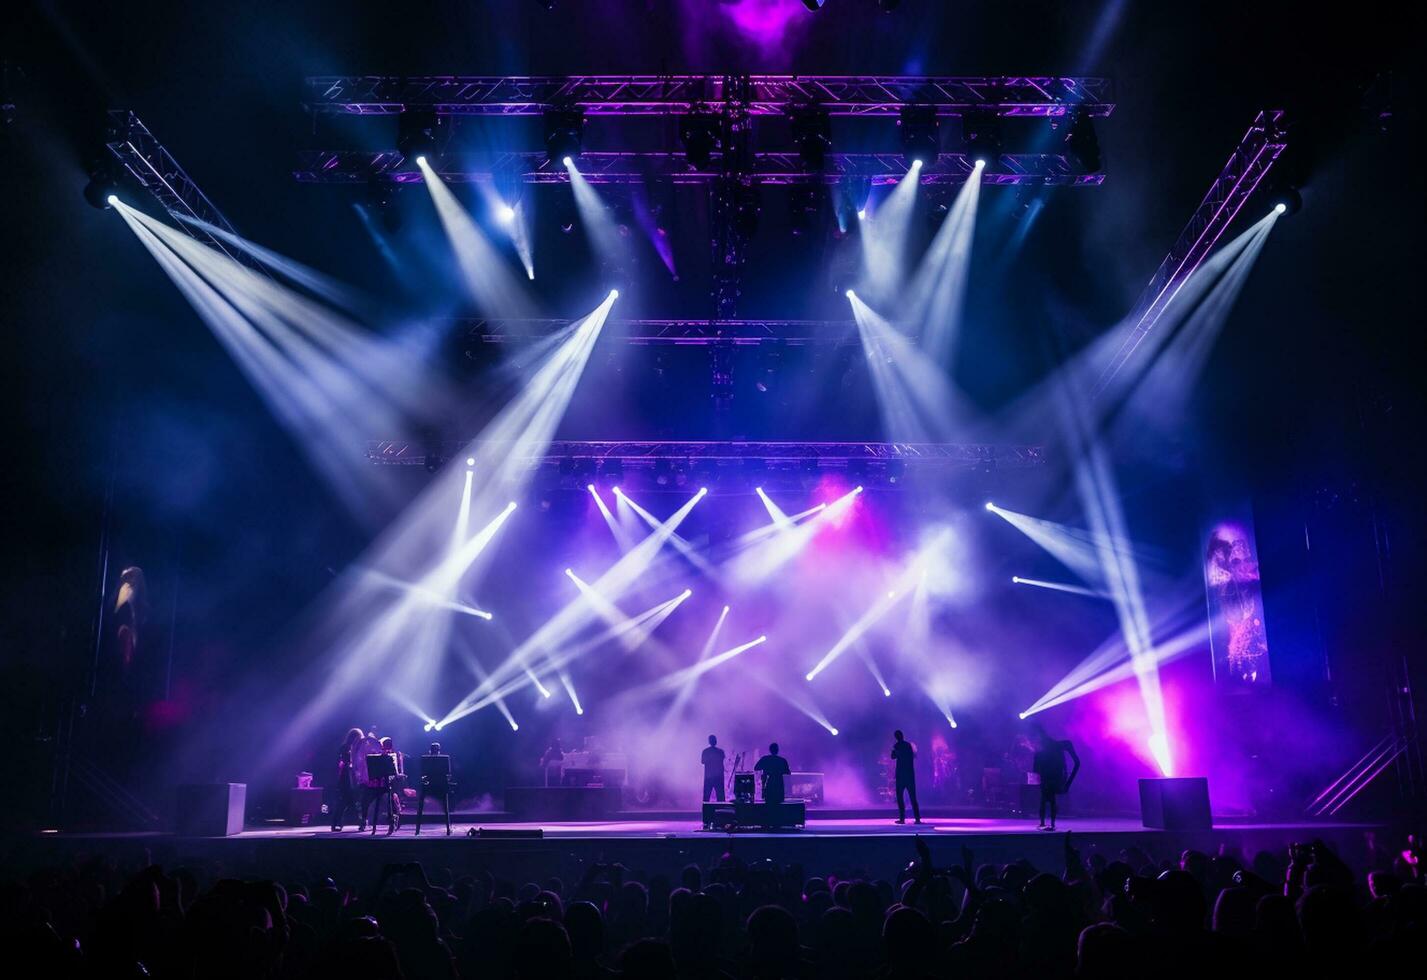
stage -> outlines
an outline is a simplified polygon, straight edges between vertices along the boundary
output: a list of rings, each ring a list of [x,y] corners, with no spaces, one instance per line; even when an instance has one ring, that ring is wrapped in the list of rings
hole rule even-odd
[[[394,835],[310,827],[252,826],[230,837],[184,838],[169,834],[43,834],[9,842],[9,852],[22,863],[53,861],[101,851],[115,860],[151,861],[167,865],[197,861],[218,863],[234,874],[287,877],[323,874],[377,875],[386,864],[417,861],[427,868],[447,868],[457,875],[481,868],[522,880],[578,877],[590,863],[620,863],[643,872],[671,874],[691,862],[707,868],[729,853],[742,861],[769,860],[832,871],[892,877],[915,856],[914,837],[927,838],[937,864],[959,863],[966,847],[977,864],[1030,860],[1038,869],[1059,870],[1064,864],[1065,831],[1084,859],[1098,853],[1112,860],[1135,848],[1157,861],[1176,857],[1183,849],[1286,852],[1291,842],[1324,838],[1349,858],[1360,850],[1365,832],[1378,829],[1375,825],[1344,823],[1216,823],[1212,830],[1191,832],[1152,830],[1127,817],[1078,817],[1059,820],[1059,833],[1038,831],[1034,820],[999,817],[927,817],[922,825],[895,825],[895,811],[829,818],[812,815],[802,831],[732,833],[703,830],[695,814],[589,822],[531,823],[461,819],[447,837],[442,824],[424,824],[419,838],[410,820]],[[478,836],[482,827],[501,836]]]

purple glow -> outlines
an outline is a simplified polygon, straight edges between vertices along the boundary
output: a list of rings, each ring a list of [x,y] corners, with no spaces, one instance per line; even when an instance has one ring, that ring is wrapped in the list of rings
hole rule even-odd
[[[782,49],[790,36],[805,28],[807,11],[801,4],[790,0],[730,0],[711,4],[703,0],[684,0],[685,10],[693,14],[692,23],[697,24],[711,9],[729,24],[747,41],[758,47],[765,57]]]

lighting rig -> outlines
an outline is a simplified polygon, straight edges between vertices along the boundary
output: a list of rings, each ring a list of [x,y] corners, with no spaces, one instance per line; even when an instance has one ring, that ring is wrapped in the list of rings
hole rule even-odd
[[[761,187],[791,185],[796,200],[822,185],[863,189],[900,182],[915,167],[919,181],[932,185],[963,184],[975,174],[986,184],[1094,186],[1104,181],[1103,170],[1084,168],[1084,155],[1070,152],[997,153],[995,166],[978,168],[974,157],[983,150],[941,152],[941,121],[947,117],[974,116],[980,131],[998,133],[1002,118],[1042,121],[1074,116],[1083,128],[1114,111],[1106,79],[1056,76],[924,77],[882,76],[801,76],[728,74],[647,76],[362,76],[309,78],[306,105],[318,127],[328,115],[397,116],[399,132],[425,134],[426,164],[447,182],[491,182],[499,176],[530,183],[568,183],[576,160],[580,176],[590,184],[643,184],[651,179],[708,187],[711,278],[710,317],[698,332],[709,343],[715,405],[727,409],[732,393],[730,344],[753,339],[742,327],[723,327],[738,321],[744,266],[761,217]],[[295,176],[302,183],[368,183],[376,178],[396,186],[426,179],[411,146],[398,144],[395,151],[320,149],[301,154]],[[502,153],[437,152],[433,116],[454,122],[468,116],[540,116],[543,123],[545,149]],[[584,152],[586,122],[632,116],[675,116],[678,121],[679,148]],[[835,153],[833,119],[838,117],[885,118],[896,121],[903,152]],[[778,116],[787,120],[792,147],[764,148],[762,119]],[[802,213],[795,227],[816,228],[816,219]]]
[[[554,104],[580,108],[584,116],[680,114],[686,173],[702,176],[716,159],[749,160],[747,149],[727,152],[728,134],[742,135],[746,119],[785,113],[789,105],[817,105],[830,116],[889,116],[904,120],[906,106],[933,106],[936,119],[992,108],[1003,118],[1047,118],[1065,124],[1061,147],[1083,168],[1098,164],[1098,148],[1082,130],[1088,120],[1108,116],[1113,109],[1108,80],[1093,78],[1035,77],[965,78],[733,76],[405,77],[358,76],[308,79],[310,111],[319,114],[395,115],[411,107],[448,115],[541,115]],[[1160,317],[1171,298],[1194,273],[1265,178],[1287,145],[1284,111],[1271,109],[1260,112],[1150,281],[1136,307],[1136,327],[1095,384],[1101,395]],[[166,212],[232,231],[230,223],[133,112],[113,110],[105,144],[111,160]],[[725,316],[706,319],[614,321],[609,334],[632,343],[708,345],[854,343],[855,333],[845,321],[753,320]],[[394,187],[404,179],[400,153],[357,159],[347,154],[320,172],[298,170],[297,179],[363,183],[385,172]],[[477,318],[464,322],[468,340],[504,344],[543,336],[564,326],[566,321]],[[885,157],[907,166],[902,154],[878,155],[874,167],[847,170],[849,155],[830,153],[826,177],[850,196],[864,197]],[[938,172],[966,165],[967,154],[940,154],[937,164],[923,165],[922,181],[935,181]],[[396,449],[401,443],[376,443],[370,457],[383,462],[406,462],[419,454]],[[890,469],[900,474],[912,459],[898,457],[894,444],[857,444],[870,453],[892,452]],[[179,221],[182,231],[231,255],[223,243],[204,233],[201,224]],[[1273,203],[1292,213],[1301,201],[1291,189],[1279,189]],[[667,480],[672,460],[655,454],[651,466]],[[763,180],[764,175],[734,166],[721,175]],[[793,175],[794,151],[777,160],[777,171]],[[1011,450],[1012,457],[1040,460],[1041,451]],[[509,179],[532,178],[518,167],[499,171]],[[581,154],[585,168],[598,155]],[[987,456],[978,449],[974,458],[983,466]],[[953,458],[963,450],[942,446]],[[997,174],[984,174],[983,182],[995,182]],[[241,252],[233,259],[252,265]],[[809,178],[800,164],[797,179]],[[901,179],[893,171],[881,179]],[[557,442],[548,453],[564,451]]]
[[[1287,145],[1284,110],[1266,109],[1258,114],[1141,295],[1131,316],[1135,325],[1097,379],[1092,390],[1096,397],[1104,395],[1114,379],[1161,317],[1173,298],[1198,268],[1256,190]]]
[[[691,485],[716,485],[727,491],[754,493],[756,488],[802,489],[829,473],[840,473],[872,488],[897,489],[914,472],[941,475],[956,472],[967,474],[1034,469],[1045,463],[1045,448],[1027,445],[1007,446],[971,443],[643,441],[554,441],[523,461],[549,477],[555,486],[571,490],[584,489],[599,474],[619,473],[625,484],[656,492]],[[434,447],[422,439],[369,442],[367,453],[373,463],[392,466],[426,466]],[[470,444],[451,440],[438,450],[447,458]]]

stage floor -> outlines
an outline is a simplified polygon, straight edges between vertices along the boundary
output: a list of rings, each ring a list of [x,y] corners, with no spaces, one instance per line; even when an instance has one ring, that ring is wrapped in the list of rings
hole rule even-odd
[[[1070,817],[1059,820],[1059,833],[1038,832],[1035,821],[999,816],[931,816],[921,825],[896,825],[893,811],[811,818],[802,831],[705,831],[693,813],[623,814],[609,821],[518,823],[505,814],[489,814],[489,821],[464,813],[448,838],[442,824],[424,824],[420,838],[409,821],[395,835],[332,831],[324,827],[253,826],[230,837],[194,838],[162,833],[53,833],[9,837],[0,843],[1,863],[18,870],[102,854],[114,860],[171,865],[198,860],[240,875],[297,879],[332,874],[373,879],[391,863],[413,862],[458,874],[478,867],[522,881],[554,876],[577,878],[593,863],[622,863],[631,868],[673,874],[691,862],[708,868],[730,854],[743,861],[770,860],[839,873],[863,873],[891,878],[915,856],[913,837],[927,839],[939,866],[959,862],[968,847],[977,863],[1029,860],[1038,868],[1054,869],[1063,866],[1065,830],[1084,857],[1097,852],[1111,859],[1137,848],[1155,859],[1174,858],[1186,847],[1212,852],[1226,846],[1248,856],[1262,849],[1286,854],[1289,843],[1317,839],[1331,840],[1346,857],[1361,851],[1365,831],[1377,825],[1336,823],[1222,823],[1209,830],[1178,832],[1147,829],[1129,817]],[[539,830],[543,836],[467,836],[483,827],[502,833]]]
[[[927,818],[920,824],[897,825],[892,818],[820,818],[811,814],[804,829],[777,832],[757,831],[737,831],[737,837],[787,837],[791,835],[829,837],[907,836],[918,834],[1000,836],[1013,834],[1044,835],[1033,820],[1005,818]],[[503,832],[541,830],[546,839],[641,839],[714,838],[731,836],[727,832],[702,829],[699,819],[691,815],[685,819],[623,819],[587,822],[526,822],[465,820],[453,821],[453,838],[484,827]],[[327,828],[277,826],[248,828],[238,839],[327,839],[357,837],[354,826],[335,834]],[[1145,829],[1138,820],[1107,818],[1067,818],[1059,821],[1059,830],[1085,834],[1142,833]],[[435,835],[444,837],[444,823],[425,820],[422,826],[421,840],[435,828]],[[396,837],[415,837],[414,817],[405,817]],[[379,840],[387,837],[384,827],[374,835]],[[373,837],[369,830],[362,837]]]

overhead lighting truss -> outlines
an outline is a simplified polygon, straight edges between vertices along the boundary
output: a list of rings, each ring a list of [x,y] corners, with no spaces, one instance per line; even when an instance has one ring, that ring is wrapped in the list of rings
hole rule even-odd
[[[1046,450],[1039,446],[999,446],[987,444],[849,442],[640,441],[552,441],[539,454],[526,457],[532,467],[555,466],[566,460],[618,461],[627,469],[661,463],[686,463],[690,461],[709,461],[731,465],[755,461],[769,468],[797,468],[815,464],[820,468],[839,469],[866,464],[909,466],[939,466],[970,470],[1031,468],[1043,464]],[[368,443],[368,457],[376,464],[423,467],[432,450],[430,442],[394,440]],[[469,444],[453,442],[443,448],[447,457],[466,451]]]
[[[745,176],[763,186],[806,184],[812,179],[832,184],[849,177],[865,177],[874,185],[896,184],[907,174],[908,166],[901,153],[827,153],[822,172],[810,175],[798,152],[756,152]],[[579,173],[591,184],[639,184],[656,177],[677,184],[706,184],[716,180],[724,173],[722,154],[713,153],[707,166],[694,167],[683,152],[588,152],[580,155]],[[301,153],[294,176],[299,182],[364,184],[376,174],[397,183],[415,183],[424,180],[420,169],[398,152],[324,150]],[[543,152],[444,154],[431,165],[447,183],[490,182],[495,174],[508,174],[533,184],[569,183],[569,171],[558,162],[549,162]],[[981,183],[989,185],[1094,186],[1104,183],[1105,173],[1085,173],[1080,163],[1067,153],[1002,154],[995,169],[982,174]],[[961,185],[974,173],[974,158],[964,153],[946,153],[921,169],[920,182],[924,185]]]
[[[1284,150],[1287,140],[1283,110],[1269,109],[1260,112],[1199,205],[1184,229],[1142,293],[1131,316],[1135,325],[1097,379],[1092,390],[1095,396],[1102,395],[1161,317],[1174,297],[1207,257]]]
[[[106,150],[133,179],[165,211],[177,218],[192,218],[236,235],[237,231],[133,111],[126,110],[109,110],[105,142]],[[176,222],[177,228],[197,240],[215,248],[237,261],[253,268],[261,268],[243,252],[229,249],[225,243],[203,231],[201,227],[182,220]]]
[[[724,345],[743,346],[769,345],[795,347],[819,345],[860,346],[861,342],[853,320],[735,319],[609,319],[601,332],[601,341],[621,341],[635,345],[704,346]],[[568,327],[571,321],[566,319],[502,318],[470,318],[459,321],[469,345],[523,343],[550,336]]]
[[[697,108],[722,109],[732,89],[751,115],[784,115],[790,106],[814,104],[832,116],[896,116],[906,104],[932,105],[940,115],[959,115],[972,110],[990,111],[1002,116],[1053,117],[1077,110],[1093,117],[1108,116],[1114,109],[1111,81],[1107,78],[1051,76],[912,77],[908,76],[675,75],[583,76],[325,76],[308,78],[306,107],[316,113],[388,115],[419,107],[453,115],[539,115],[549,108],[579,108],[587,115],[658,115],[687,113]]]

